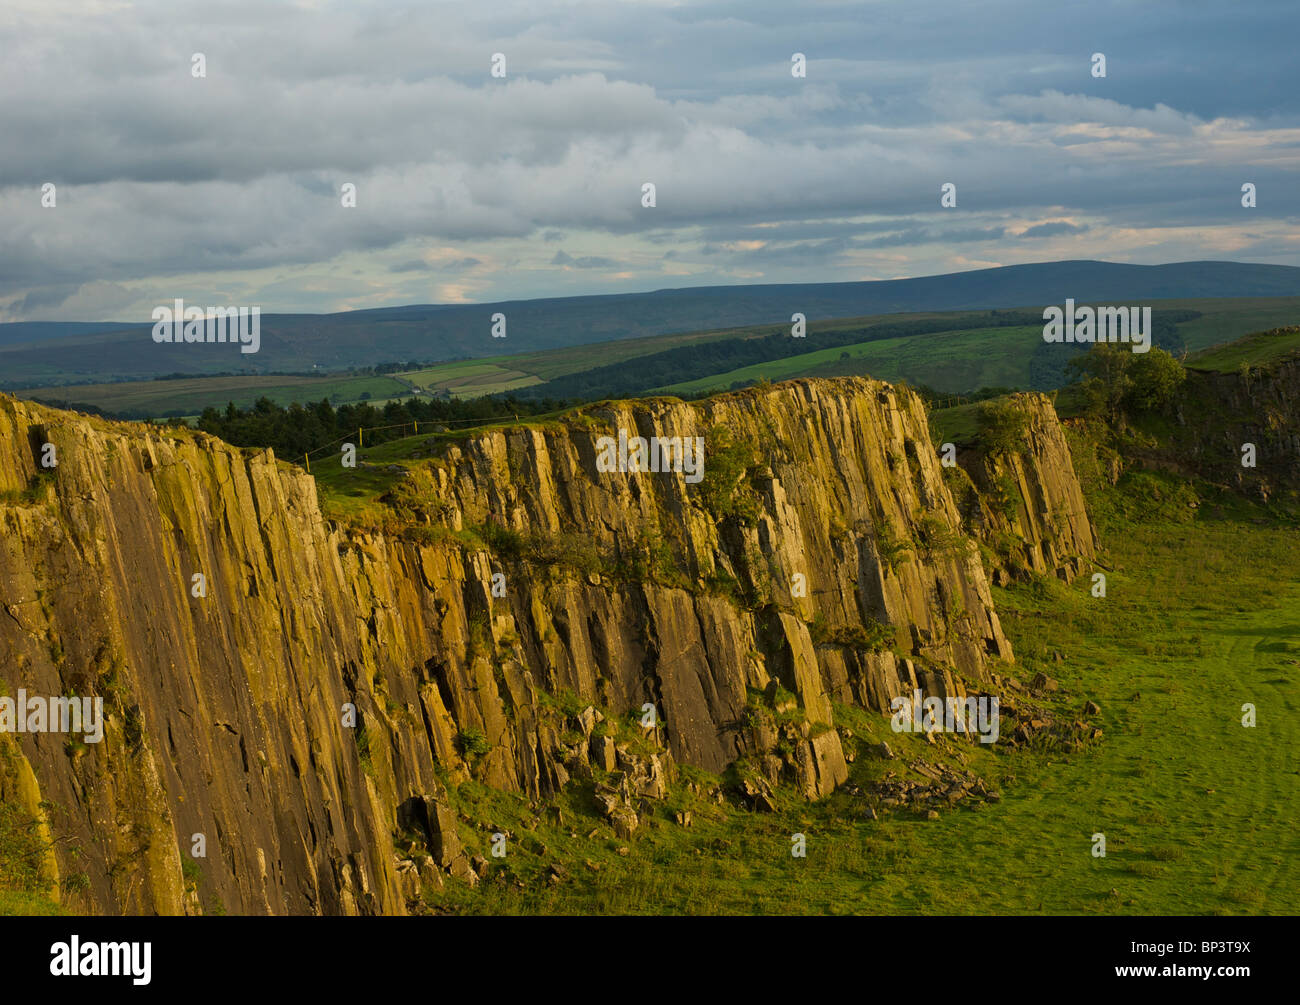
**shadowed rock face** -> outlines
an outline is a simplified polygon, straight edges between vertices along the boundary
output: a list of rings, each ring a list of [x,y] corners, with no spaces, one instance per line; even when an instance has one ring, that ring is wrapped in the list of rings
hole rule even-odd
[[[746,724],[746,705],[775,682],[794,694],[809,727],[781,772],[815,798],[846,777],[832,701],[882,710],[899,694],[959,695],[987,680],[992,659],[1011,660],[975,544],[963,535],[917,396],[873,380],[802,380],[696,403],[654,401],[597,406],[564,423],[473,434],[418,467],[392,491],[395,516],[385,531],[340,527],[321,518],[313,478],[263,452],[240,451],[206,435],[108,422],[0,398],[0,674],[8,693],[105,695],[105,740],[77,751],[59,734],[0,735],[0,795],[40,811],[59,842],[52,866],[89,877],[82,901],[105,913],[199,913],[219,904],[232,913],[402,913],[405,884],[395,864],[393,832],[400,825],[424,829],[452,876],[468,873],[442,787],[467,777],[543,799],[591,762],[617,768],[633,796],[658,794],[674,761],[719,771],[740,755],[770,755],[771,736]],[[704,482],[689,485],[682,473],[598,473],[597,441],[622,429],[635,436],[704,436]],[[595,739],[575,745],[551,696],[565,694],[621,717],[655,705],[661,755],[646,758]],[[188,889],[181,856],[200,832],[208,842],[197,891]],[[1058,449],[1049,405],[1029,451]],[[40,474],[41,444],[56,445],[58,468]],[[357,728],[342,726],[344,703],[356,705]],[[206,596],[194,596],[194,574],[205,576]],[[1026,472],[1060,458],[1024,459]]]
[[[1300,353],[1230,374],[1189,371],[1174,408],[1175,426],[1168,447],[1141,461],[1186,475],[1195,475],[1266,502],[1278,495],[1295,499],[1300,493],[1300,431],[1294,418],[1300,411]],[[1255,449],[1254,467],[1243,466],[1243,445],[1252,444]]]

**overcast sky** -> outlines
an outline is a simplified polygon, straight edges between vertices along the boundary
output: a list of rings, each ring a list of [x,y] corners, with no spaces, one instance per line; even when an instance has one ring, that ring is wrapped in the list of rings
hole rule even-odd
[[[471,302],[721,284],[879,280],[1017,263],[1085,258],[1151,264],[1209,258],[1300,265],[1299,3],[1294,0],[1086,0],[670,3],[481,0],[475,3],[0,0],[0,320],[147,320],[153,306],[181,297],[193,305],[258,304],[264,312],[341,310],[414,303]],[[940,186],[957,185],[957,208],[940,208]],[[1257,185],[1258,208],[1242,208],[1242,183]],[[807,55],[806,78],[791,76],[794,52]],[[642,207],[642,183],[655,183],[657,206]],[[1092,53],[1106,54],[1106,78],[1092,76]],[[506,78],[490,75],[493,53],[505,54]],[[356,208],[341,206],[343,184],[356,185]],[[55,184],[56,207],[41,207],[44,184]],[[193,53],[205,55],[206,78],[192,75]]]

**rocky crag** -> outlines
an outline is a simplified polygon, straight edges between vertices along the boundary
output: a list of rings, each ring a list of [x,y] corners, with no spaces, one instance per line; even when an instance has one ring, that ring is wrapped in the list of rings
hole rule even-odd
[[[103,421],[0,397],[0,684],[7,694],[103,696],[106,734],[98,745],[55,733],[0,734],[0,798],[33,813],[54,840],[45,868],[82,910],[107,913],[403,913],[413,886],[448,875],[475,882],[443,793],[466,777],[540,801],[578,777],[589,780],[616,833],[635,833],[638,801],[661,797],[678,763],[720,772],[739,757],[760,766],[766,784],[790,784],[816,799],[847,776],[833,709],[837,702],[883,711],[896,694],[959,695],[991,688],[996,667],[1014,660],[995,613],[981,553],[931,443],[922,400],[907,390],[858,378],[797,381],[689,404],[670,399],[591,406],[560,421],[429,439],[425,456],[402,466],[376,520],[337,523],[323,518],[313,477],[265,452],[239,450],[203,434]],[[1001,508],[1002,532],[1026,535],[1032,567],[1076,569],[1092,538],[1055,415],[1041,395],[1022,397],[1034,431],[1019,454],[971,467],[976,485],[1009,472],[1021,501]],[[704,438],[704,480],[694,484],[681,472],[599,472],[597,442],[622,430],[631,436]],[[428,847],[422,878],[394,846],[413,833]],[[197,873],[189,856],[197,834],[208,846]]]
[[[1234,374],[1190,371],[1171,409],[1175,423],[1169,445],[1139,458],[1158,466],[1207,479],[1266,503],[1280,495],[1294,503],[1300,495],[1300,431],[1294,417],[1300,413],[1300,354],[1293,353],[1257,366],[1243,366]],[[1254,449],[1250,464],[1242,463],[1247,443]],[[1296,333],[1296,328],[1274,330],[1265,335]]]
[[[1022,423],[1014,450],[992,450],[979,445],[959,455],[960,471],[968,475],[973,491],[957,490],[958,499],[975,535],[989,547],[992,578],[997,586],[1030,575],[1054,575],[1069,581],[1081,573],[1096,558],[1097,542],[1063,428],[1048,397],[1040,393],[1021,393],[1009,397]]]

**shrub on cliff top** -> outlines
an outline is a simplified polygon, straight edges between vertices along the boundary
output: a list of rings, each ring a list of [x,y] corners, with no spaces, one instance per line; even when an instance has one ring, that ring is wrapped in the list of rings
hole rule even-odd
[[[992,454],[1017,452],[1023,448],[1028,421],[1026,413],[1013,402],[1007,399],[993,399],[980,404],[978,412],[979,441],[988,453]]]

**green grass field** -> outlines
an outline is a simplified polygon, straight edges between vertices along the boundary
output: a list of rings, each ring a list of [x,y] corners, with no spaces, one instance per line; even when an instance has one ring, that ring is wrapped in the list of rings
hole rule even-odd
[[[1300,327],[1290,331],[1259,332],[1225,346],[1205,350],[1189,358],[1187,365],[1192,369],[1222,372],[1234,372],[1245,366],[1257,367],[1269,363],[1300,350]]]
[[[711,388],[727,389],[733,381],[870,373],[883,379],[904,379],[955,392],[976,387],[1024,385],[1028,378],[1028,356],[1036,344],[1028,327],[943,333],[848,347],[851,358],[846,367],[839,358],[844,349],[827,350],[672,386],[652,393],[691,393]],[[503,393],[595,367],[619,363],[686,345],[728,338],[762,337],[789,328],[783,325],[754,325],[742,327],[615,341],[519,354],[455,361],[399,375],[406,380],[433,393],[445,389],[458,397]],[[1255,331],[1300,322],[1300,297],[1271,298],[1215,298],[1155,301],[1160,308],[1201,310],[1203,317],[1179,326],[1190,350],[1196,350]],[[903,320],[926,320],[967,315],[967,311],[882,315],[809,322],[810,333],[831,332]],[[1032,328],[1035,337],[1041,337],[1041,328]]]
[[[404,372],[401,376],[409,382],[430,392],[448,390],[456,397],[468,398],[506,392],[541,382],[541,378],[516,368],[510,356],[497,360],[468,360],[452,362],[421,370]]]
[[[93,406],[109,413],[147,413],[157,417],[176,410],[185,410],[185,414],[197,414],[209,406],[223,408],[232,400],[238,408],[251,407],[259,398],[266,397],[280,405],[313,402],[326,398],[342,403],[404,395],[406,388],[400,381],[384,376],[340,377],[248,376],[192,378],[39,388],[14,392],[17,397],[67,401]]]
[[[405,467],[414,451],[422,447],[430,437],[424,435],[407,437],[357,451],[358,467],[345,469],[341,462],[341,452],[332,452],[311,461],[311,472],[316,481],[322,511],[329,518],[337,520],[357,520],[369,518],[372,523],[381,522],[385,510],[376,500],[402,477],[402,473],[387,471],[389,466]]]
[[[728,389],[732,383],[765,378],[774,381],[806,376],[868,375],[888,381],[905,380],[954,393],[981,387],[1026,386],[1029,380],[1029,361],[1042,332],[1041,326],[967,330],[926,334],[866,342],[802,354],[657,389],[654,393],[682,395]]]
[[[1239,338],[1247,333],[1300,324],[1300,297],[1268,297],[1264,298],[1212,298],[1159,301],[1155,303],[1174,308],[1202,311],[1203,317],[1178,325],[1189,351],[1194,352]]]
[[[614,364],[688,345],[732,338],[755,338],[788,331],[790,326],[767,324],[721,329],[712,329],[693,333],[624,340],[494,358],[490,362],[512,367],[536,376],[545,381],[596,367]],[[905,315],[895,314],[810,322],[810,332],[829,332],[900,320],[924,320],[944,316],[935,312]]]
[[[976,443],[979,431],[979,402],[952,406],[947,408],[934,410],[930,413],[929,420],[932,432],[937,442],[952,442],[961,447],[971,446]]]

